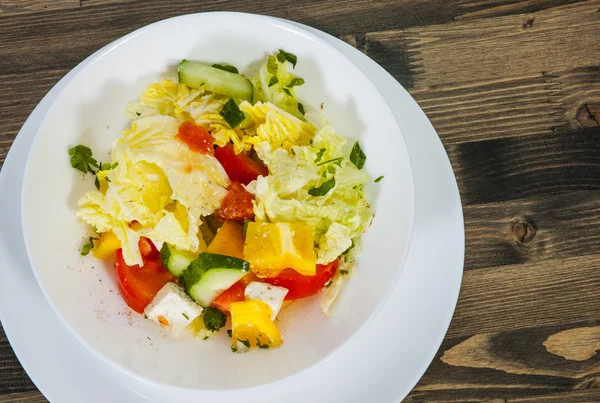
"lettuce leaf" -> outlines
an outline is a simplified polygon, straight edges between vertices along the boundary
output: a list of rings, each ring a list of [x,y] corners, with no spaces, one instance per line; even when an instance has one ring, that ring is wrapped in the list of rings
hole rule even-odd
[[[276,57],[271,55],[260,69],[257,77],[252,80],[255,95],[254,102],[262,101],[269,102],[300,119],[304,119],[303,115],[298,108],[298,102],[293,88],[304,81],[290,72],[290,68],[294,68],[289,61],[279,61]]]
[[[355,167],[341,151],[345,141],[328,126],[324,126],[314,137],[313,144],[302,146],[292,146],[288,152],[283,148],[275,148],[267,141],[256,144],[257,155],[269,166],[269,176],[261,177],[247,185],[247,190],[255,195],[254,208],[257,221],[280,222],[304,222],[311,225],[318,255],[318,263],[324,264],[334,260],[348,248],[370,225],[373,215],[364,193],[363,186],[368,179],[367,175]],[[334,186],[323,195],[313,196],[311,190],[319,187],[335,178]]]
[[[146,116],[161,115],[175,116],[175,101],[177,101],[179,89],[178,84],[171,80],[165,79],[156,83],[150,84],[142,94],[139,100],[133,101],[128,103],[125,109],[125,115],[133,119]]]

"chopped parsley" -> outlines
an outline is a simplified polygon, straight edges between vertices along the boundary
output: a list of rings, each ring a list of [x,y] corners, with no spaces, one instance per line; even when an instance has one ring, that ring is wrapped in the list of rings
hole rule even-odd
[[[277,60],[282,63],[286,61],[290,62],[292,64],[293,68],[295,68],[297,61],[297,56],[293,54],[283,51],[285,50],[279,49],[279,53],[277,55]]]
[[[348,274],[348,270],[340,270],[340,274],[342,275],[346,275]]]
[[[206,328],[211,331],[217,331],[222,328],[225,324],[227,319],[226,315],[218,309],[213,307],[205,308],[205,312],[203,317],[203,321]]]
[[[261,344],[261,342],[259,338],[257,338],[257,344],[259,348],[264,349],[268,349],[269,347],[269,345],[267,344]]]
[[[243,344],[247,347],[249,348],[250,346],[250,341],[248,340],[243,340],[237,339],[237,341]]]
[[[94,174],[99,167],[98,162],[93,158],[91,149],[88,147],[82,145],[78,145],[68,150],[68,152],[72,159],[70,159],[72,167],[80,171],[85,174],[90,173]]]
[[[317,163],[322,160],[323,155],[326,151],[326,149],[325,148],[321,148],[317,153],[315,160],[315,163]]]
[[[383,175],[378,177],[374,180],[374,183],[377,183],[381,181],[384,177]]]
[[[203,339],[204,341],[208,340],[209,336],[204,336]]]
[[[270,80],[269,81],[268,86],[270,87],[278,83],[279,81],[277,77],[276,76],[272,76]]]
[[[188,321],[189,319],[189,317],[186,313],[182,312],[182,316],[186,318]]]
[[[304,107],[302,103],[298,102],[298,108],[299,112],[303,115],[305,115],[305,111]]]
[[[354,242],[352,240],[351,246],[346,249],[342,254],[343,255],[345,255],[349,253],[355,246]]]
[[[317,187],[313,187],[308,191],[309,195],[316,196],[323,196],[327,194],[335,185],[335,177],[332,177],[331,179],[327,181],[322,183],[321,186]]]
[[[245,116],[233,99],[230,99],[223,107],[220,114],[225,120],[231,128],[235,128],[244,120]]]
[[[82,247],[80,252],[81,256],[85,256],[88,255],[93,248],[94,247],[94,243],[93,241],[99,239],[97,238],[90,237],[87,243],[85,243]]]
[[[337,157],[339,158],[334,158],[329,160],[318,163],[315,165],[320,166],[329,163],[333,162],[339,166],[341,166],[341,163],[343,159],[343,157]]]
[[[329,288],[332,284],[332,280],[331,279],[325,284],[325,288]]]
[[[350,160],[358,169],[362,169],[367,158],[360,146],[358,141],[356,141],[352,149],[350,156]]]
[[[273,74],[271,75],[276,75],[278,70],[278,66],[275,57],[271,56],[269,56],[267,62],[267,69],[268,73]]]
[[[294,77],[289,83],[286,87],[291,88],[295,86],[300,86],[304,84],[305,82],[306,81],[302,78],[298,77]]]
[[[231,65],[225,64],[213,64],[212,67],[236,74],[239,74],[239,72],[237,68]]]
[[[283,90],[287,95],[291,97],[292,96],[290,91],[289,89],[284,87]]]

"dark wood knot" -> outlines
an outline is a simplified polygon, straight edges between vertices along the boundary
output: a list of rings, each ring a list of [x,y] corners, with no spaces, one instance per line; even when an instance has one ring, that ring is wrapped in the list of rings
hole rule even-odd
[[[523,23],[522,28],[524,29],[528,28],[532,26],[534,22],[534,18],[529,18]]]
[[[589,127],[600,126],[600,103],[585,103],[577,109],[575,117],[580,127],[584,128]]]
[[[534,226],[530,223],[526,221],[517,221],[513,223],[512,231],[513,229],[513,234],[518,242],[524,244],[528,243],[532,241],[536,234],[536,230]]]

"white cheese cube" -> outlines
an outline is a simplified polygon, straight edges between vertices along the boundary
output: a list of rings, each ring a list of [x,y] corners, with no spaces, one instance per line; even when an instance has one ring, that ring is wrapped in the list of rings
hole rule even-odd
[[[272,285],[267,283],[257,282],[251,282],[246,286],[245,293],[246,300],[259,300],[265,302],[271,307],[272,311],[271,319],[274,320],[279,312],[283,303],[284,299],[288,292],[287,288]]]
[[[146,316],[150,319],[169,329],[176,336],[197,317],[202,313],[202,307],[197,304],[184,292],[183,288],[171,282],[162,287],[148,306],[144,310]]]

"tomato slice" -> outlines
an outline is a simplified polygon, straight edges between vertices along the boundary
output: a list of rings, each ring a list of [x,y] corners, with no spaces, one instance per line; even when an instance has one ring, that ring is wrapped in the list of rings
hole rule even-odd
[[[308,297],[317,293],[332,279],[338,266],[338,259],[326,265],[317,264],[316,269],[316,274],[312,276],[306,276],[301,274],[290,268],[283,270],[278,276],[269,278],[263,278],[262,281],[278,286],[287,288],[289,291],[285,298],[287,300],[291,300]]]
[[[211,304],[214,307],[225,313],[229,313],[231,303],[236,302],[244,301],[245,297],[244,293],[246,285],[242,279],[233,285],[228,289],[218,296]]]
[[[214,139],[210,133],[204,129],[190,122],[186,121],[179,126],[178,133],[176,138],[184,143],[193,151],[208,154],[214,154]]]
[[[175,277],[159,264],[151,260],[145,260],[143,266],[136,265],[132,266],[127,265],[123,258],[122,249],[119,249],[116,254],[116,261],[115,265],[118,283],[122,297],[130,308],[139,313],[143,313],[144,309],[152,300],[157,293],[167,282],[175,280]]]
[[[254,200],[253,195],[246,191],[242,185],[238,182],[232,182],[228,188],[228,192],[222,200],[220,208],[217,211],[217,216],[224,220],[235,220],[254,219],[254,213],[252,201]]]
[[[268,175],[268,170],[266,166],[252,159],[243,153],[235,154],[232,144],[228,143],[225,147],[217,147],[214,152],[214,154],[225,170],[231,180],[239,182],[243,184],[247,184],[254,180],[259,176],[264,176]]]
[[[223,312],[227,313],[230,311],[230,307],[231,303],[236,302],[240,302],[245,300],[245,289],[248,284],[253,281],[261,281],[258,277],[251,272],[250,272],[216,298],[211,304],[213,307],[217,308]]]
[[[159,259],[160,253],[152,241],[145,237],[141,237],[138,243],[139,250],[143,258],[155,261]]]

